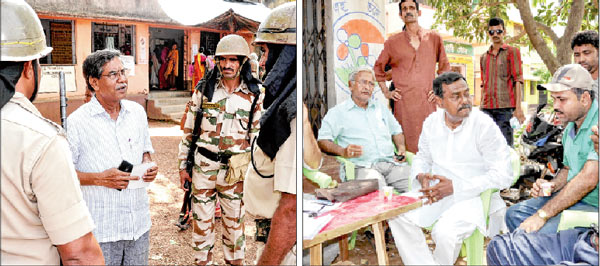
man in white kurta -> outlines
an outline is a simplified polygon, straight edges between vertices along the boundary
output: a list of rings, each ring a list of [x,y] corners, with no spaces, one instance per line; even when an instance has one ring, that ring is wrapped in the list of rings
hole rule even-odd
[[[505,210],[505,205],[497,192],[492,195],[490,207],[490,231],[486,226],[480,193],[491,188],[501,189],[509,187],[512,183],[509,148],[500,130],[490,117],[478,110],[472,110],[471,97],[464,77],[457,73],[447,72],[437,77],[432,84],[439,108],[425,120],[418,144],[419,150],[413,161],[411,175],[413,192],[423,193],[421,198],[426,199],[425,205],[421,208],[406,213],[390,220],[389,224],[400,255],[405,265],[452,265],[456,260],[463,240],[471,235],[476,228],[486,235],[494,234]],[[432,255],[420,228],[432,226],[432,238],[437,245]]]

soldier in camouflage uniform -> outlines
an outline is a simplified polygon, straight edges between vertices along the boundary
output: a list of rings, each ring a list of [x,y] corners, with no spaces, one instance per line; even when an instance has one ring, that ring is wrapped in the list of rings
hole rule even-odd
[[[241,36],[232,34],[221,39],[217,46],[216,55],[217,60],[216,67],[200,82],[192,97],[192,103],[186,117],[183,137],[179,147],[180,173],[182,185],[187,180],[192,182],[192,203],[193,221],[192,246],[194,250],[195,263],[199,265],[213,264],[212,252],[215,242],[215,206],[218,199],[222,209],[223,245],[226,264],[243,265],[245,246],[243,219],[245,209],[242,201],[243,191],[243,178],[231,180],[225,178],[230,166],[229,156],[238,154],[249,155],[250,147],[249,140],[257,135],[259,130],[259,120],[262,108],[262,99],[259,86],[259,81],[252,77],[250,63],[247,59],[249,52],[248,44]],[[200,131],[194,161],[193,173],[191,179],[185,169],[187,164],[186,159],[189,149],[196,117],[201,105],[203,110]],[[250,113],[253,102],[255,106],[252,116]],[[251,128],[247,130],[250,122]]]

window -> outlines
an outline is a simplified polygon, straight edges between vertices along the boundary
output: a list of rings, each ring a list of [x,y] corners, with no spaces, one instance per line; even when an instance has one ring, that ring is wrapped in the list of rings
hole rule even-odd
[[[53,47],[52,52],[47,56],[40,59],[40,64],[75,64],[75,49],[74,38],[73,21],[67,20],[57,20],[41,19],[42,26],[46,37],[47,45]]]
[[[111,49],[119,50],[124,55],[131,55],[135,60],[135,45],[135,41],[135,26],[133,25],[98,23],[92,23],[92,51],[94,52],[98,50]]]

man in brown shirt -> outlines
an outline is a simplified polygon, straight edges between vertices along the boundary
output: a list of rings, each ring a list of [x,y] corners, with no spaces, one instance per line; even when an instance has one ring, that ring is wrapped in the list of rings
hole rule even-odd
[[[510,124],[510,120],[514,115],[522,124],[525,119],[521,107],[521,90],[523,83],[523,75],[520,51],[517,47],[513,47],[503,43],[503,39],[505,35],[505,29],[503,20],[499,18],[491,18],[488,23],[488,33],[493,42],[488,51],[481,55],[480,59],[482,86],[480,106],[481,110],[491,116],[499,127],[506,139],[508,144],[512,147],[513,141],[513,130]]]
[[[421,28],[418,23],[418,18],[421,14],[417,1],[401,0],[399,4],[400,8],[400,16],[405,24],[405,30],[390,37],[384,44],[384,48],[376,62],[374,68],[376,79],[385,97],[394,100],[394,115],[403,128],[406,141],[406,149],[411,152],[416,153],[423,122],[427,116],[436,110],[434,95],[432,89],[432,84],[436,71],[436,63],[439,63],[437,74],[449,71],[450,67],[444,48],[441,36],[434,31]],[[389,91],[385,82],[386,78],[385,65],[391,66],[392,78],[395,87],[394,91]]]

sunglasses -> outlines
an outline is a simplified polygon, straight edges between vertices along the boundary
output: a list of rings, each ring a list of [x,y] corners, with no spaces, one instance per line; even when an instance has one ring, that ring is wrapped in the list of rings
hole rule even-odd
[[[490,30],[488,31],[489,35],[493,36],[495,33],[498,34],[498,35],[503,33],[504,31],[502,29],[498,29],[496,30]]]

